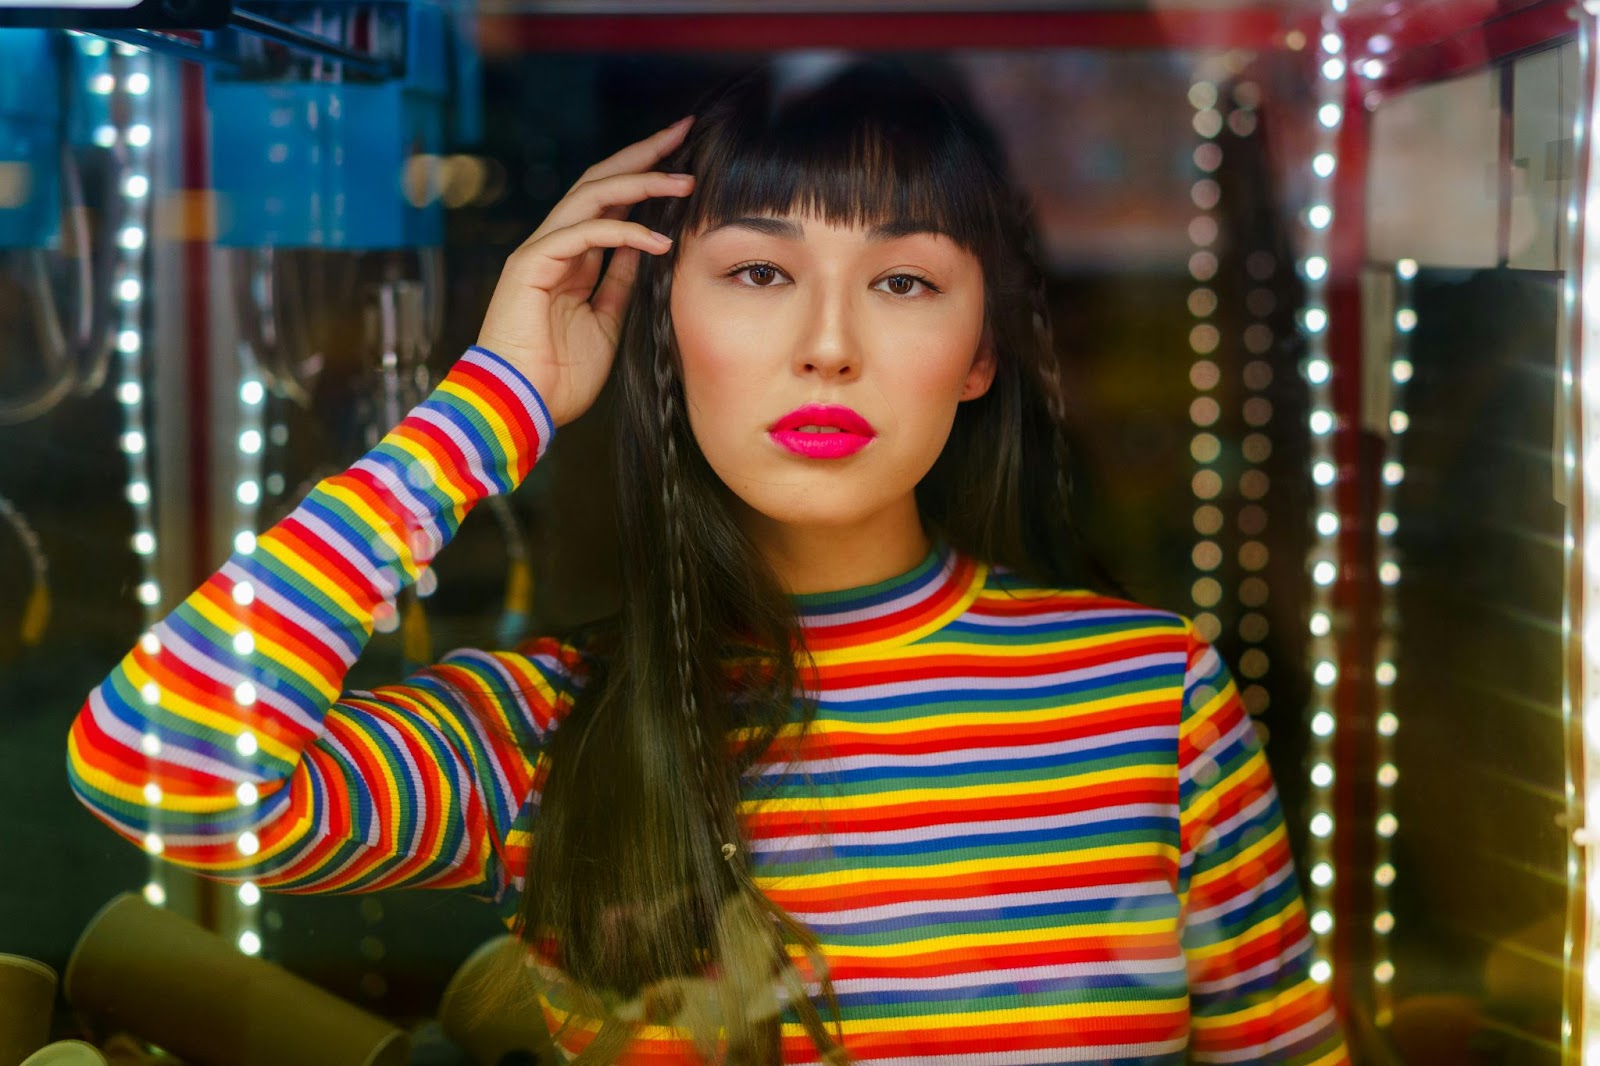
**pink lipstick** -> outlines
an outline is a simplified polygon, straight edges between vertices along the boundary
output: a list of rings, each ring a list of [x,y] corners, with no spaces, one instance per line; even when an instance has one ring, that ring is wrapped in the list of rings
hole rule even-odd
[[[848,407],[836,405],[807,404],[780,418],[769,430],[769,435],[777,444],[798,455],[809,458],[830,459],[846,457],[864,448],[875,437],[875,431],[867,421]]]

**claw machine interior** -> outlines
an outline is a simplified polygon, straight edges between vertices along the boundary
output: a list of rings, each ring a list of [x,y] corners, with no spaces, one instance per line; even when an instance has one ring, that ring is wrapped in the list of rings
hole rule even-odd
[[[70,986],[101,965],[107,900],[130,896],[297,982],[281,992],[359,1008],[376,1062],[540,1061],[550,1048],[525,1030],[499,1043],[461,1028],[451,997],[504,929],[462,893],[279,894],[197,878],[163,861],[160,831],[130,850],[74,803],[63,772],[65,729],[86,693],[173,604],[418,403],[472,339],[501,264],[592,161],[686,114],[707,87],[760,60],[800,83],[864,53],[893,53],[977,105],[1031,199],[1075,434],[1075,488],[1086,544],[1134,599],[1190,616],[1232,668],[1283,797],[1320,979],[1332,988],[1357,1063],[1600,1063],[1600,777],[1600,283],[1597,5],[1566,0],[1363,0],[1155,3],[507,0],[494,3],[147,0],[0,9],[0,456],[0,852],[0,979],[35,988],[33,1009],[0,1013],[0,1047],[77,1038],[158,1059],[182,1017],[141,1027],[116,1014],[115,978],[78,1003]],[[520,488],[465,524],[458,545],[385,615],[349,686],[375,686],[459,646],[499,647],[606,613],[622,597],[611,549],[606,399]]]

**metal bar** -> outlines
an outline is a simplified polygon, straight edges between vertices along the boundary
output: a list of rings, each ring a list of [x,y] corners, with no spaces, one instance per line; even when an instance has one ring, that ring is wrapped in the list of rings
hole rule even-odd
[[[172,56],[182,60],[210,65],[237,68],[241,66],[240,60],[236,57],[212,51],[197,43],[187,41],[145,29],[94,30],[94,35],[110,40],[135,46],[154,53]]]
[[[250,12],[234,10],[228,18],[230,27],[341,63],[349,69],[384,77],[397,73],[394,64],[371,55],[350,50],[319,36]]]

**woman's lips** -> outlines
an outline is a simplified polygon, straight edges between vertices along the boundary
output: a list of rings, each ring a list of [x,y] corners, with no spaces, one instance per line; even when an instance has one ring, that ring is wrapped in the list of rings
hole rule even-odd
[[[769,429],[769,436],[780,446],[803,457],[825,459],[846,457],[862,449],[873,439],[875,432],[869,423],[850,408],[837,405],[807,404],[782,417]]]

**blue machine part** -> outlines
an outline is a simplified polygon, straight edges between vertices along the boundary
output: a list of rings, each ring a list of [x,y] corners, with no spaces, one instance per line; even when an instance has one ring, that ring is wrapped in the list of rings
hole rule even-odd
[[[460,53],[473,50],[473,41],[460,41],[455,13],[433,2],[380,5],[378,19],[386,30],[404,27],[404,73],[384,81],[242,80],[215,69],[209,75],[213,183],[218,193],[217,244],[240,247],[299,247],[359,250],[437,245],[443,240],[443,209],[438,200],[435,160],[462,134],[457,125],[481,125],[476,63],[463,63]]]
[[[59,241],[61,212],[61,153],[63,146],[63,70],[71,64],[60,33],[48,30],[0,29],[0,69],[6,72],[0,80],[0,248],[54,247]]]

